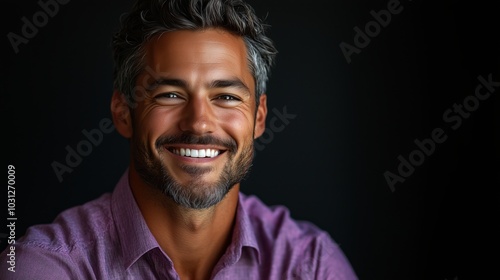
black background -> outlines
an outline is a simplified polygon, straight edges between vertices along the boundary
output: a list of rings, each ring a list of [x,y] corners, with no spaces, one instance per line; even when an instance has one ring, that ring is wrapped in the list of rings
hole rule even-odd
[[[443,113],[474,93],[479,75],[499,81],[500,55],[498,9],[482,1],[401,1],[402,11],[391,19],[359,54],[353,54],[351,63],[347,62],[339,46],[343,42],[353,45],[356,25],[362,29],[373,19],[369,11],[386,9],[389,1],[299,1],[250,1],[270,26],[270,33],[279,51],[268,87],[269,120],[273,117],[272,108],[297,115],[258,152],[249,178],[242,183],[242,192],[258,195],[268,205],[285,204],[294,218],[310,220],[329,232],[343,250],[361,279],[481,279],[498,277],[498,226],[500,210],[499,139],[499,88],[487,99],[455,130],[443,118]],[[100,121],[110,117],[109,104],[112,88],[112,65],[110,39],[117,28],[119,15],[128,10],[131,1],[71,1],[59,9],[27,44],[21,44],[16,55],[7,37],[9,31],[21,35],[22,16],[32,20],[33,14],[41,9],[35,1],[2,2],[2,61],[1,104],[3,136],[3,166],[16,166],[16,237],[20,237],[29,225],[51,222],[61,210],[89,201],[112,189],[128,163],[128,142],[115,132],[104,135],[102,142],[59,182],[51,166],[54,161],[65,164],[66,146],[74,148],[85,138],[81,130],[97,129]],[[447,136],[413,173],[391,191],[384,177],[386,170],[397,174],[399,154],[405,158],[416,148],[414,140],[429,138],[434,128],[442,128]],[[4,248],[8,229],[0,229]]]

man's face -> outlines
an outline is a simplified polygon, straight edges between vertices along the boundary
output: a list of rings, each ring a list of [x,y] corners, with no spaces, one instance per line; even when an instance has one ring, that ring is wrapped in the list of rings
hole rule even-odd
[[[132,114],[132,148],[133,164],[143,180],[162,191],[177,203],[185,207],[201,209],[217,204],[233,186],[242,180],[250,168],[253,157],[253,139],[262,133],[261,128],[255,134],[255,125],[256,115],[265,115],[265,110],[256,110],[255,83],[247,62],[246,48],[243,39],[221,30],[210,29],[202,31],[179,31],[166,33],[151,40],[147,46],[146,69],[137,79],[137,87],[146,87],[146,94],[139,99]],[[258,107],[265,106],[265,98]]]

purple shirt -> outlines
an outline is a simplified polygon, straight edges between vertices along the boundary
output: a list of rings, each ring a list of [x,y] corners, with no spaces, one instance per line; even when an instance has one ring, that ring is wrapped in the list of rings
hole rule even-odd
[[[27,230],[26,235],[15,242],[15,272],[9,271],[8,255],[10,245],[0,256],[0,279],[35,279],[39,280],[76,279],[86,280],[95,279],[101,280],[148,279],[180,279],[169,256],[161,249],[147,226],[130,189],[127,170],[122,176],[112,194],[105,194],[98,198],[85,204],[64,211],[50,224],[32,226]],[[282,206],[267,207],[257,197],[240,194],[231,243],[213,270],[211,279],[248,280],[283,279],[324,279],[349,280],[357,278],[349,262],[341,250],[326,232],[319,229],[309,222],[291,220],[288,210]]]

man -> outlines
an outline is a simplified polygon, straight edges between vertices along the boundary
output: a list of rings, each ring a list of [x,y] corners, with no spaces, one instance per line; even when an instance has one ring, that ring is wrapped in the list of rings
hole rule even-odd
[[[248,4],[235,0],[156,0],[136,2],[113,41],[115,64],[115,89],[111,102],[111,110],[116,130],[130,141],[131,163],[111,194],[106,194],[95,200],[61,213],[52,224],[31,227],[16,244],[16,272],[8,272],[8,249],[1,256],[2,279],[306,279],[357,279],[346,257],[326,232],[309,223],[292,220],[285,207],[267,207],[257,197],[244,195],[239,191],[240,181],[248,174],[253,158],[253,141],[264,132],[267,109],[265,88],[276,51],[271,40],[265,34],[263,25]]]

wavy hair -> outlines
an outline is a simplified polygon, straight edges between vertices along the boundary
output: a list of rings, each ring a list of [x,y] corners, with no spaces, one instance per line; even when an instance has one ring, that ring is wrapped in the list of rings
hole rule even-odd
[[[113,74],[114,78],[113,84],[114,88],[124,94],[130,102],[134,102],[134,93],[137,76],[145,69],[144,60],[146,53],[145,45],[154,36],[167,32],[181,30],[200,30],[208,28],[221,28],[243,38],[246,46],[248,64],[255,81],[256,95],[256,101],[258,105],[260,95],[266,91],[266,86],[277,52],[273,42],[265,33],[267,26],[259,19],[250,5],[242,0],[137,0],[133,5],[131,11],[122,17],[121,28],[113,37],[112,44],[114,64]]]

